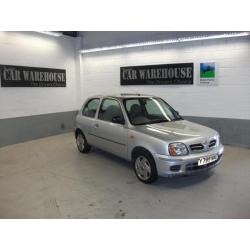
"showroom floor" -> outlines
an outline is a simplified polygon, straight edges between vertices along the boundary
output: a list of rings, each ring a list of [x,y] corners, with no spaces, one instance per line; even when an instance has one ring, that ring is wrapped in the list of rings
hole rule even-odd
[[[60,135],[0,148],[0,218],[250,218],[250,149],[226,146],[224,158],[220,166],[214,173],[167,179],[162,178],[154,185],[145,185],[137,180],[129,163],[102,151],[95,149],[86,155],[77,152],[72,132]]]

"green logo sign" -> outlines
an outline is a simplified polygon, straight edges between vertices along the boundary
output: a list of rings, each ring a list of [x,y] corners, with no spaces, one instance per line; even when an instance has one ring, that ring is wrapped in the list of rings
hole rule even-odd
[[[200,78],[215,78],[215,63],[200,63]]]

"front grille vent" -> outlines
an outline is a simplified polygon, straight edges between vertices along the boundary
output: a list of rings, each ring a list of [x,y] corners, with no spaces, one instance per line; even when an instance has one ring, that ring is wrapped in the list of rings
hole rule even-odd
[[[216,140],[211,140],[209,143],[209,147],[214,147],[216,144]]]
[[[194,144],[190,145],[190,149],[193,151],[199,151],[204,149],[204,146],[203,145],[199,143],[200,144]]]
[[[193,144],[189,146],[191,151],[206,151],[215,146],[216,146],[216,142],[218,142],[214,139],[210,141],[209,142],[208,144],[196,143],[198,144]]]

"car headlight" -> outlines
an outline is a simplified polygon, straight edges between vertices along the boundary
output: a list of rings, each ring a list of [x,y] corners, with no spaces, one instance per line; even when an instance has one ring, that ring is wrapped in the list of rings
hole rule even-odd
[[[175,156],[186,155],[188,154],[188,150],[185,144],[183,143],[175,142],[177,143],[170,143],[168,147],[170,156]]]

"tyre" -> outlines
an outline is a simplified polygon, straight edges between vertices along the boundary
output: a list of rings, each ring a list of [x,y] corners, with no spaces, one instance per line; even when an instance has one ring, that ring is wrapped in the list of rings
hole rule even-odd
[[[158,175],[156,165],[154,160],[151,154],[146,150],[140,149],[141,150],[137,150],[133,157],[133,165],[135,173],[137,177],[141,182],[146,183],[148,184],[156,181],[158,177]]]
[[[90,151],[91,147],[87,142],[87,141],[83,133],[82,132],[78,132],[76,136],[76,142],[78,150],[82,153],[88,153]]]

